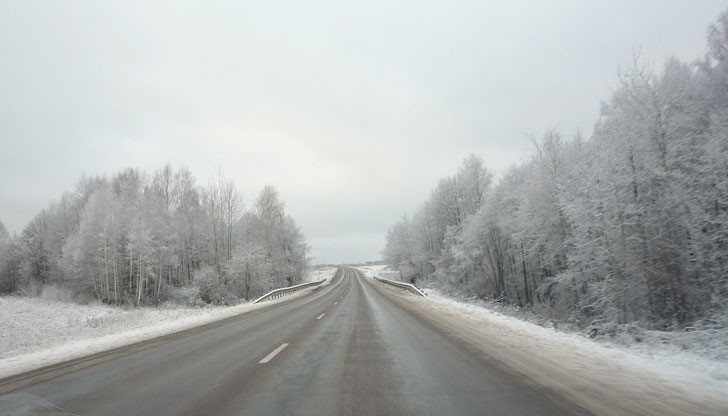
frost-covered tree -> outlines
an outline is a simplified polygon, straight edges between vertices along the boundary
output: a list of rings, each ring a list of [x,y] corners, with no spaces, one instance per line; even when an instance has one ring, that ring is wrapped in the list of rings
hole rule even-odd
[[[142,305],[156,304],[180,293],[186,303],[189,292],[181,289],[192,284],[207,302],[227,302],[242,298],[248,299],[263,290],[300,281],[305,273],[307,245],[294,220],[285,214],[283,202],[271,187],[263,191],[273,211],[260,205],[253,213],[245,213],[241,195],[234,183],[221,175],[207,187],[199,187],[187,168],[177,170],[167,165],[150,175],[136,169],[127,169],[114,175],[111,179],[82,177],[74,192],[64,193],[61,199],[39,213],[16,240],[4,235],[0,238],[0,289],[4,292],[38,293],[46,285],[59,286],[82,298],[94,298],[108,303]],[[245,216],[256,220],[243,220]]]
[[[16,290],[19,286],[17,264],[18,260],[17,251],[18,249],[15,242],[2,222],[0,220],[0,294],[6,293],[10,293]]]
[[[254,241],[259,242],[270,271],[270,278],[273,286],[277,287],[291,285],[301,281],[305,272],[307,247],[300,231],[294,220],[285,214],[285,204],[280,199],[278,192],[272,187],[266,186],[258,196],[253,213],[247,218],[244,238],[247,242]]]
[[[550,131],[536,142],[533,157],[509,170],[493,188],[464,194],[462,185],[469,162],[454,176],[441,179],[428,199],[410,220],[397,222],[388,233],[384,257],[409,280],[425,280],[445,288],[520,305],[533,305],[559,318],[572,320],[582,325],[599,325],[606,322],[638,324],[650,328],[679,328],[699,321],[703,325],[724,325],[728,291],[728,139],[728,11],[709,28],[707,57],[691,65],[669,58],[659,74],[646,69],[639,59],[619,76],[619,84],[603,107],[592,137],[564,140],[558,132]],[[469,199],[478,194],[485,199],[478,204]]]
[[[382,254],[389,263],[397,266],[404,280],[415,282],[422,279],[443,278],[443,276],[435,277],[434,273],[439,270],[445,272],[458,266],[456,243],[459,235],[466,220],[476,212],[483,203],[492,181],[492,175],[483,165],[481,158],[471,155],[465,159],[456,175],[441,179],[425,203],[411,218],[406,216],[389,229],[387,236],[387,244]]]
[[[385,248],[383,252],[384,260],[389,264],[393,266],[400,272],[402,280],[407,281],[413,281],[414,277],[418,275],[417,271],[417,267],[413,250],[416,245],[416,241],[412,237],[412,232],[408,216],[404,215],[402,219],[390,227],[387,232]]]

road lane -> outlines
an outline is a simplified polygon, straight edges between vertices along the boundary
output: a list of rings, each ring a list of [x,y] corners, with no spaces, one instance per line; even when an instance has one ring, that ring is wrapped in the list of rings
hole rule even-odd
[[[504,370],[399,306],[372,282],[353,269],[346,268],[332,284],[308,296],[278,306],[256,315],[239,319],[36,384],[17,391],[42,397],[70,412],[83,415],[170,414],[270,415],[287,414],[316,415],[429,415],[459,414],[488,415],[553,415],[588,414],[576,406]]]
[[[589,414],[571,404],[509,374],[430,327],[386,298],[369,280],[352,270],[347,270],[347,277],[355,283],[330,320],[299,340],[285,361],[277,362],[277,371],[261,374],[257,382],[229,403],[216,409],[221,414],[247,414],[416,415],[554,415]]]
[[[222,324],[210,325],[202,331],[190,331],[192,335],[180,337],[139,350],[133,347],[128,348],[132,353],[119,352],[117,358],[24,388],[19,391],[39,396],[71,412],[84,415],[143,414],[177,414],[195,407],[197,403],[204,401],[211,391],[225,385],[225,380],[237,373],[244,372],[254,375],[259,360],[284,341],[283,337],[301,332],[312,319],[301,319],[307,314],[313,317],[329,310],[332,300],[346,292],[348,282],[339,277],[330,285],[315,291],[310,295],[261,311],[226,320]],[[10,387],[0,382],[0,391],[5,392]]]

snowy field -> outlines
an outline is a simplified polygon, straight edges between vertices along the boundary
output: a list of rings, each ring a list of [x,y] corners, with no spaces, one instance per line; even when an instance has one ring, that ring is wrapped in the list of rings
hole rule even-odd
[[[715,359],[726,354],[726,340],[688,349],[657,343],[642,343],[628,346],[593,340],[580,334],[564,332],[532,323],[496,312],[480,305],[475,305],[443,295],[432,289],[427,289],[428,298],[417,297],[402,291],[397,291],[420,310],[432,315],[440,322],[448,322],[449,332],[466,337],[468,342],[499,347],[488,351],[494,358],[507,362],[522,372],[538,378],[543,376],[546,384],[559,380],[562,384],[559,388],[572,388],[564,379],[584,390],[589,386],[596,386],[623,395],[625,409],[647,402],[663,406],[668,415],[670,403],[693,406],[694,414],[702,414],[702,405],[720,409],[728,409],[728,359]],[[365,275],[395,279],[395,275],[383,267],[375,268],[361,268]],[[385,290],[396,291],[385,285]],[[552,373],[552,378],[544,376]]]
[[[310,288],[288,296],[257,304],[245,303],[239,305],[202,308],[179,308],[170,306],[157,308],[117,308],[101,304],[81,305],[40,298],[0,297],[0,320],[1,324],[0,347],[0,378],[24,372],[37,368],[165,335],[230,317],[309,293]],[[327,285],[335,274],[336,268],[311,270],[307,281],[327,279]]]
[[[396,280],[395,273],[389,270],[388,265],[374,265],[368,266],[357,267],[357,269],[364,273],[368,277],[374,277],[374,276]]]

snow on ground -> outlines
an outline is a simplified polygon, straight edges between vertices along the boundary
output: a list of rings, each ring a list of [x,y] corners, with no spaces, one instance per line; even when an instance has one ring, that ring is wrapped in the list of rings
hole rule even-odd
[[[550,320],[533,317],[536,322],[528,322],[518,317],[512,317],[489,308],[486,302],[457,299],[442,294],[437,290],[429,288],[424,290],[432,302],[442,307],[446,307],[466,313],[481,320],[498,321],[501,325],[517,327],[523,330],[532,330],[541,334],[584,345],[597,347],[625,359],[629,359],[641,366],[661,373],[673,375],[690,375],[697,386],[719,382],[728,383],[728,331],[709,330],[680,333],[672,332],[644,331],[640,332],[641,342],[622,339],[612,343],[607,337],[592,340],[579,333],[560,331],[556,329],[542,326]],[[389,269],[387,265],[360,268],[369,277],[375,276],[399,281],[397,272]],[[720,386],[721,391],[728,391],[728,384]],[[711,332],[706,336],[700,332]]]
[[[580,333],[563,331],[543,326],[494,311],[480,301],[476,304],[446,296],[433,289],[426,289],[427,297],[422,298],[388,286],[380,287],[405,299],[410,306],[449,333],[484,351],[488,357],[503,362],[509,367],[569,396],[578,397],[585,406],[606,414],[655,414],[728,415],[728,340],[725,333],[716,333],[708,337],[698,332],[648,334],[641,342],[629,341],[625,344],[616,344],[605,339],[593,340]],[[370,268],[358,268],[367,276],[399,280],[396,272],[379,265],[377,270]],[[666,336],[681,341],[667,344]],[[691,346],[691,340],[700,344]]]
[[[0,297],[0,378],[6,377],[42,367],[177,332],[254,310],[309,293],[310,289],[280,298],[255,304],[245,303],[234,306],[223,306],[204,308],[120,308],[103,305],[81,305],[40,298]],[[313,269],[307,277],[307,281],[326,279],[325,285],[330,283],[336,268]]]
[[[632,414],[636,406],[644,406],[638,414],[654,414],[653,409],[660,408],[659,414],[680,414],[684,408],[690,414],[728,414],[728,361],[711,359],[672,348],[632,348],[595,341],[575,333],[567,333],[541,326],[447,297],[432,289],[427,289],[428,298],[401,293],[410,302],[448,325],[454,334],[466,338],[470,342],[489,346],[488,354],[513,366],[520,372],[530,375],[544,384],[579,396],[588,391],[599,392],[592,399],[604,393],[611,394],[619,403],[603,409],[609,414]]]
[[[728,359],[720,360],[704,356],[690,350],[682,350],[670,345],[658,345],[651,343],[642,343],[626,346],[607,342],[603,340],[597,341],[591,340],[580,334],[562,332],[556,329],[541,326],[499,313],[480,306],[474,305],[447,297],[432,289],[427,289],[428,299],[438,307],[464,313],[473,318],[534,335],[545,339],[573,344],[582,349],[589,350],[592,356],[601,356],[628,361],[635,365],[670,378],[679,379],[682,384],[701,389],[715,386],[722,397],[728,390]]]
[[[304,279],[305,282],[313,281],[317,281],[323,279],[332,279],[337,269],[336,267],[318,267],[310,269],[307,275]]]
[[[371,265],[369,266],[365,266],[357,267],[357,269],[363,272],[365,276],[369,277],[373,277],[375,276],[380,277],[384,277],[388,272],[393,273],[395,272],[390,272],[389,265]]]

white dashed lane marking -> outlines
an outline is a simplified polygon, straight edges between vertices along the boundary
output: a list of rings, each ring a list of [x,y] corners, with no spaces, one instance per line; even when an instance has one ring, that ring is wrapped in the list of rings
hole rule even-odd
[[[284,343],[269,354],[266,357],[259,361],[259,364],[265,364],[272,360],[273,358],[289,345],[288,343]]]

